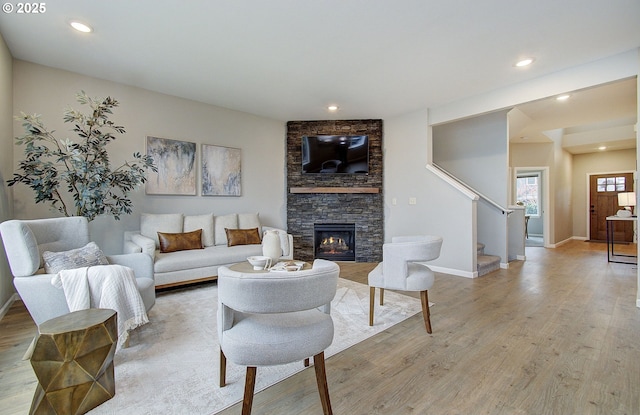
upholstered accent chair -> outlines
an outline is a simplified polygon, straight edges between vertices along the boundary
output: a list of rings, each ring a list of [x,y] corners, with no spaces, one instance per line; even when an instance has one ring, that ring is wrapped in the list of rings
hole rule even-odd
[[[9,220],[0,224],[0,233],[13,277],[14,285],[35,323],[39,325],[45,321],[70,312],[63,289],[52,285],[52,279],[55,274],[46,272],[43,254],[46,251],[59,253],[84,248],[90,241],[88,221],[83,217],[63,217],[58,218],[27,220]],[[155,289],[152,259],[147,254],[109,255],[103,256],[109,264],[119,264],[133,269],[138,290],[147,311],[155,304]]]
[[[220,387],[226,386],[226,360],[247,367],[242,415],[247,415],[251,413],[257,366],[279,365],[298,361],[307,363],[309,357],[313,356],[316,378],[324,414],[332,414],[325,369],[324,351],[333,341],[334,327],[330,312],[330,303],[335,296],[339,274],[339,267],[336,263],[316,258],[311,269],[289,272],[274,272],[244,273],[221,267],[218,274],[218,334],[220,346]]]
[[[369,274],[368,281],[370,288],[369,326],[373,326],[374,314],[375,292],[376,287],[380,289],[380,305],[383,305],[385,289],[404,291],[419,291],[421,297],[423,317],[427,333],[432,333],[429,308],[428,293],[434,282],[434,274],[428,266],[423,263],[439,258],[443,239],[437,236],[426,235],[422,236],[409,236],[393,237],[391,243],[383,243],[383,262],[379,263]]]

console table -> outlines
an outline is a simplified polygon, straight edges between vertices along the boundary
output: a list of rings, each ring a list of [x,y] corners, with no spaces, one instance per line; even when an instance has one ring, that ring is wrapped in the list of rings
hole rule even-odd
[[[637,264],[637,255],[621,254],[615,254],[614,249],[615,242],[614,239],[614,222],[619,221],[638,221],[636,216],[627,217],[611,216],[607,216],[606,220],[607,254],[608,262],[624,263],[631,264]],[[616,257],[632,258],[636,258],[636,260],[625,260],[627,261],[620,260],[616,260]]]

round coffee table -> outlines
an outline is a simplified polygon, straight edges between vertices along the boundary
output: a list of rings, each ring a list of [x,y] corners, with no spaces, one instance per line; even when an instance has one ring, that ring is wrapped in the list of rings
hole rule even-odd
[[[260,269],[255,271],[253,267],[248,261],[242,261],[244,262],[237,263],[230,266],[228,268],[234,271],[246,273],[260,273],[271,272],[268,270]],[[308,270],[312,268],[312,265],[307,262],[303,261],[289,260],[284,261],[278,261],[281,262],[304,262],[303,267],[299,270]],[[272,271],[275,272],[289,272],[284,270],[282,271]]]

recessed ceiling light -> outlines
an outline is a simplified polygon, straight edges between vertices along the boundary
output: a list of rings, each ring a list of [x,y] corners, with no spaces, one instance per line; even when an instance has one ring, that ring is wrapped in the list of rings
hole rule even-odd
[[[607,149],[607,147],[605,146],[601,146],[597,148],[599,149],[597,150],[603,151]]]
[[[71,21],[69,24],[76,30],[84,33],[88,33],[92,32],[92,28],[89,26],[83,23],[76,21]]]
[[[326,108],[330,111],[337,111],[339,107],[336,105],[330,105]]]
[[[535,59],[533,58],[526,58],[516,62],[514,66],[519,67],[525,67],[533,63]]]
[[[569,99],[570,97],[570,95],[569,94],[566,94],[562,95],[558,96],[557,95],[556,100],[560,101],[564,101]]]

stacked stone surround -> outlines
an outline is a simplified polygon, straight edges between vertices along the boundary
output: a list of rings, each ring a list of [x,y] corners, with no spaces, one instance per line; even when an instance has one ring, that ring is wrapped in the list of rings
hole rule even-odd
[[[384,238],[383,181],[382,120],[328,120],[324,121],[292,121],[287,123],[287,229],[294,239],[294,258],[311,262],[314,258],[313,245],[314,223],[354,223],[356,234],[356,262],[378,262],[382,260],[382,245]],[[337,174],[302,174],[301,137],[314,135],[367,135],[369,139],[369,175]],[[291,188],[334,188],[347,189],[364,188],[378,189],[378,193],[336,193],[291,193]]]

